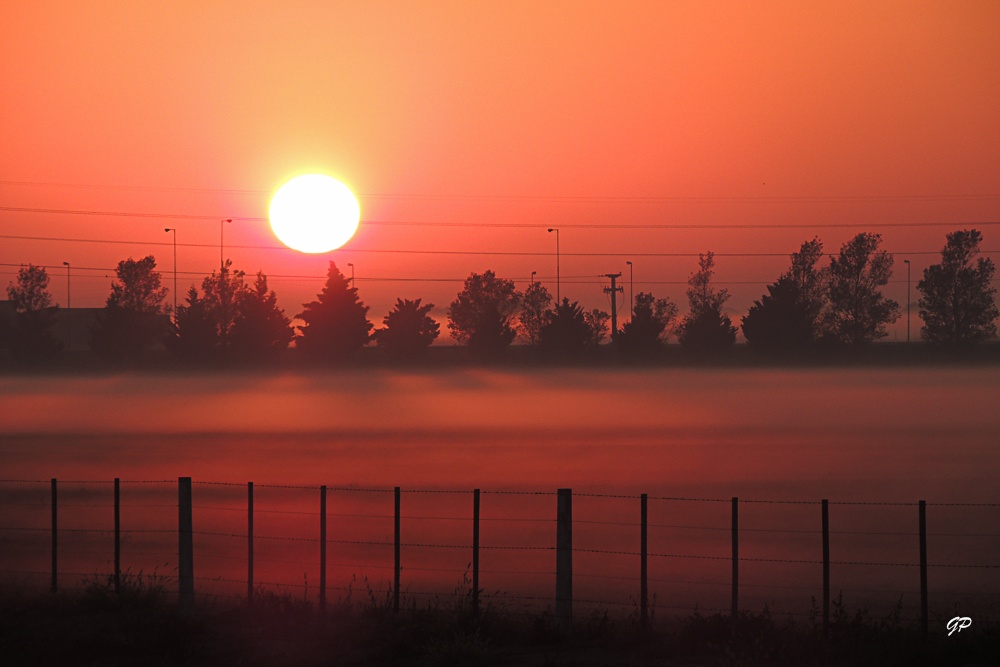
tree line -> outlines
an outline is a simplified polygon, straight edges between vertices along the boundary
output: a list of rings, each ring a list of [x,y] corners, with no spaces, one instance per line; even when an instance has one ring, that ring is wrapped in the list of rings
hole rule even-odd
[[[371,343],[393,360],[418,359],[440,335],[440,325],[430,316],[434,304],[400,298],[375,330],[356,288],[331,261],[324,287],[295,317],[303,323],[296,327],[280,307],[263,271],[250,278],[228,261],[187,292],[185,303],[172,312],[153,256],[119,261],[111,291],[91,333],[90,349],[107,362],[136,362],[159,344],[184,363],[257,363],[273,358],[293,344],[306,357],[334,362],[350,359]],[[750,348],[765,355],[787,356],[835,346],[863,346],[887,335],[887,326],[900,318],[900,304],[881,293],[893,273],[893,256],[881,248],[879,234],[860,233],[844,244],[823,267],[823,243],[815,237],[790,256],[790,265],[752,306],[739,324]],[[609,313],[596,308],[588,311],[566,296],[557,304],[545,286],[535,280],[522,293],[509,281],[488,270],[470,275],[448,308],[448,326],[451,336],[479,359],[497,359],[519,336],[546,358],[583,359],[609,338]],[[994,262],[980,255],[981,233],[973,229],[949,233],[939,263],[927,267],[917,285],[922,339],[935,344],[962,347],[995,338],[997,313]],[[735,344],[738,327],[722,309],[730,294],[713,286],[715,256],[709,252],[702,254],[686,288],[688,312],[681,318],[679,304],[643,291],[634,296],[629,320],[610,336],[622,358],[651,358],[672,337],[698,357],[719,356]],[[0,348],[6,347],[15,361],[31,365],[56,356],[62,347],[52,332],[58,306],[52,302],[46,268],[28,264],[6,288],[13,316],[0,327]]]

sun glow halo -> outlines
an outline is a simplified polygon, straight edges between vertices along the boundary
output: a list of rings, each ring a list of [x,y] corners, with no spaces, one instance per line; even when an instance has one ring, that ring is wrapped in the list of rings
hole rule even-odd
[[[360,209],[356,198],[347,186],[332,177],[320,174],[308,174],[293,178],[281,186],[272,198],[269,211],[270,224],[275,236],[286,246],[302,252],[315,254],[328,252],[344,245],[356,233],[360,218]]]

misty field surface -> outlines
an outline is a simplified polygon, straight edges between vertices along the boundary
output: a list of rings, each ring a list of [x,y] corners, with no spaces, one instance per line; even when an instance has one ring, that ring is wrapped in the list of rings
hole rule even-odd
[[[638,595],[639,494],[649,494],[650,592],[659,615],[728,609],[730,598],[730,500],[740,498],[740,607],[808,617],[820,595],[820,499],[830,500],[832,587],[849,607],[915,617],[919,598],[917,570],[917,500],[927,500],[931,609],[936,619],[996,610],[1000,521],[995,475],[1000,466],[1000,376],[993,367],[856,369],[457,370],[427,371],[351,370],[313,373],[139,374],[0,378],[0,467],[7,482],[0,484],[5,543],[13,545],[5,569],[44,589],[46,574],[49,478],[59,478],[62,528],[60,562],[66,587],[107,568],[111,479],[122,479],[123,563],[173,578],[176,561],[176,478],[193,477],[198,590],[221,596],[246,596],[246,482],[256,483],[256,583],[313,602],[317,593],[318,486],[329,485],[330,599],[386,594],[392,573],[392,487],[402,487],[404,599],[420,604],[468,587],[471,489],[483,489],[482,584],[489,602],[509,608],[546,609],[553,594],[556,488],[574,489],[574,594],[578,609],[596,608],[634,614]]]

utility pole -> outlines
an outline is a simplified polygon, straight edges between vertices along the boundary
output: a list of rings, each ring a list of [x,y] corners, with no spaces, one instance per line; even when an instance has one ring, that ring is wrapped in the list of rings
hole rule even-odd
[[[617,292],[623,292],[623,287],[616,286],[616,279],[622,275],[620,272],[612,274],[603,275],[611,280],[611,286],[603,288],[605,293],[610,293],[612,305],[611,308],[612,329],[611,338],[613,349],[616,349],[617,329]]]
[[[220,222],[220,272],[225,269],[224,252],[224,223],[231,223],[233,219],[222,219]]]
[[[910,301],[911,303],[910,294],[910,271],[911,265],[909,259],[905,259],[903,260],[907,267],[907,343],[910,343]]]
[[[173,231],[173,279],[174,287],[173,292],[174,320],[176,323],[177,313],[177,253],[176,228],[165,228],[164,231],[168,233]]]
[[[634,312],[633,281],[633,265],[632,261],[627,261],[630,271],[630,291],[629,308],[630,306],[629,322],[631,322],[633,318]]]
[[[66,309],[67,331],[67,349],[72,350],[72,321],[71,298],[71,291],[70,274],[71,266],[68,261],[62,261],[63,265],[66,266],[67,272],[67,305]]]
[[[556,237],[557,263],[557,307],[561,300],[560,277],[560,259],[559,236],[559,228],[548,228],[549,233],[555,232]]]

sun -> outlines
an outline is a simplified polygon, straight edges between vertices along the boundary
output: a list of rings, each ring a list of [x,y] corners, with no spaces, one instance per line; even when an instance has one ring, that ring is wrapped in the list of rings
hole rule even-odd
[[[293,178],[282,185],[272,198],[269,211],[270,224],[275,235],[285,246],[302,252],[315,254],[328,252],[343,246],[355,233],[358,228],[360,217],[360,209],[357,200],[349,188],[337,179],[321,174],[307,174]]]

